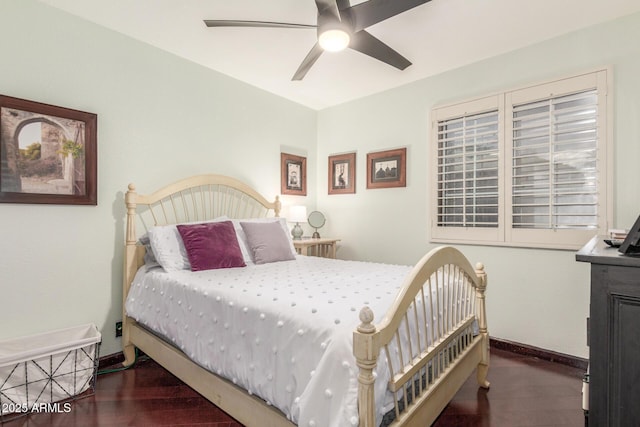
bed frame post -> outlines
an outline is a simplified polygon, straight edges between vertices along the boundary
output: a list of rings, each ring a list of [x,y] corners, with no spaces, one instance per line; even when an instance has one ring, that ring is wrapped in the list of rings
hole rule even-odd
[[[136,218],[137,196],[134,184],[129,184],[127,192],[125,196],[125,202],[127,210],[126,218],[125,255],[123,286],[123,291],[122,344],[124,359],[123,365],[127,367],[131,365],[135,362],[135,348],[130,339],[130,324],[133,320],[128,317],[125,308],[125,304],[129,289],[137,270],[136,249]]]
[[[482,341],[481,346],[482,356],[477,368],[477,380],[480,387],[489,388],[490,384],[487,380],[487,375],[489,367],[489,338],[486,311],[486,306],[485,295],[487,284],[487,276],[483,264],[479,262],[475,267],[475,271],[478,278],[477,296],[479,311],[479,317],[478,322],[479,332]]]
[[[282,206],[279,195],[277,195],[275,199],[274,206],[274,215],[275,217],[279,217],[280,216],[281,206]]]
[[[366,306],[361,309],[359,316],[361,323],[354,332],[353,342],[354,346],[353,351],[356,359],[356,363],[359,368],[358,383],[359,383],[358,398],[359,427],[375,427],[375,411],[374,388],[375,378],[373,372],[377,364],[377,357],[379,350],[375,324],[373,326],[374,315],[372,310]]]

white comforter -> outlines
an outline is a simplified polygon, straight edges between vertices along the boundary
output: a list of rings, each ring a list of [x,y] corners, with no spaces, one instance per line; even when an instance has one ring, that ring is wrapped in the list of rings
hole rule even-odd
[[[141,323],[169,339],[195,362],[228,379],[280,409],[289,419],[300,426],[346,426],[358,424],[357,403],[357,368],[352,352],[352,332],[359,323],[358,312],[365,304],[372,308],[378,322],[392,302],[411,267],[298,256],[296,260],[237,268],[197,272],[181,271],[167,273],[163,269],[140,270],[133,283],[126,304],[127,313]],[[378,418],[393,406],[392,396],[385,392],[389,374],[384,359],[379,361],[375,393]]]

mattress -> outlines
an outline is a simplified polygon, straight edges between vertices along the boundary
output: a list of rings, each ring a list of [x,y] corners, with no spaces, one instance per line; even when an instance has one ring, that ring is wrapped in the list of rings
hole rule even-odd
[[[279,409],[293,422],[301,426],[345,426],[358,424],[357,399],[357,368],[352,352],[352,334],[359,322],[358,313],[363,306],[369,306],[375,314],[375,323],[379,322],[393,301],[411,267],[405,266],[298,256],[295,260],[243,267],[193,272],[186,270],[167,272],[160,268],[152,269],[141,268],[134,280],[126,302],[126,313],[146,327],[165,337],[195,362],[265,400]],[[383,414],[393,407],[393,396],[386,391],[389,374],[385,356],[381,353],[376,374],[375,396],[379,424]]]

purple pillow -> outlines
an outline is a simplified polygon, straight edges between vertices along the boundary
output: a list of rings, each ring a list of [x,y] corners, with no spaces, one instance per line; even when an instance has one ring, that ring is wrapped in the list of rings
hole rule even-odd
[[[233,225],[231,221],[218,222],[183,225],[177,225],[177,229],[181,236],[191,265],[191,270],[195,271],[246,266],[239,245]]]
[[[279,261],[291,260],[295,259],[288,237],[285,233],[280,223],[275,222],[241,222],[240,224],[246,236],[250,251],[256,264],[262,264]]]

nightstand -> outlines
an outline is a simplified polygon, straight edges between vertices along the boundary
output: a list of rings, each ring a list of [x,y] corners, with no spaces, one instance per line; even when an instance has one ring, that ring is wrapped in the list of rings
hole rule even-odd
[[[325,238],[304,238],[300,240],[293,240],[294,246],[298,254],[336,259],[336,244],[341,239]]]

